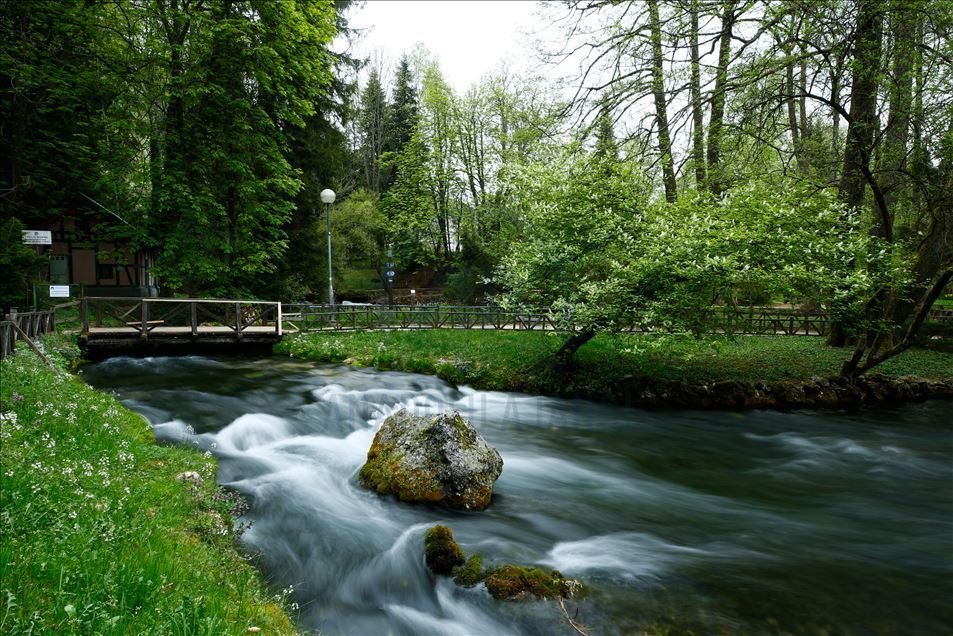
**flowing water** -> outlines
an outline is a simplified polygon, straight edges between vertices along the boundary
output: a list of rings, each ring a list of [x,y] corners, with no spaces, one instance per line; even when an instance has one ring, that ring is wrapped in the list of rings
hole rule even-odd
[[[843,412],[745,412],[649,411],[577,401],[455,388],[434,377],[272,358],[259,359],[116,358],[84,368],[91,385],[116,391],[126,405],[148,417],[159,440],[210,449],[219,459],[218,481],[250,498],[252,527],[242,538],[277,589],[293,585],[301,626],[330,634],[574,634],[560,608],[551,601],[497,602],[480,586],[468,590],[429,575],[422,558],[422,536],[433,523],[449,524],[467,554],[482,553],[485,564],[504,561],[555,568],[587,585],[588,595],[567,603],[567,610],[593,634],[671,633],[944,634],[953,626],[953,453],[951,404],[940,402]],[[505,464],[490,507],[482,513],[458,513],[398,502],[363,490],[355,478],[381,420],[402,406],[421,413],[458,408],[501,453]]]

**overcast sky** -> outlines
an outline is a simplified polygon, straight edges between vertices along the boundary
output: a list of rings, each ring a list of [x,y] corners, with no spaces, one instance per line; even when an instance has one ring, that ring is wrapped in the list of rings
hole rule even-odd
[[[538,26],[537,3],[531,0],[368,0],[363,6],[352,10],[348,13],[350,26],[367,30],[357,46],[359,56],[373,59],[379,55],[385,66],[385,77],[390,77],[394,66],[402,54],[411,52],[417,43],[421,43],[436,56],[445,79],[459,93],[463,93],[485,74],[499,68],[504,63],[514,71],[524,70],[533,66],[532,34]]]

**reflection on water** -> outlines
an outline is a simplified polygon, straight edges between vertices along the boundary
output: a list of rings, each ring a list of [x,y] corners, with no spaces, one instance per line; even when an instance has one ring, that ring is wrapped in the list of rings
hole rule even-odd
[[[663,633],[950,633],[953,617],[953,443],[948,402],[833,413],[648,411],[576,401],[453,388],[435,377],[275,359],[271,360],[187,358],[116,359],[85,367],[84,376],[94,386],[116,390],[126,405],[148,416],[159,439],[212,450],[219,458],[219,481],[246,494],[253,503],[246,541],[278,588],[294,585],[302,625],[329,634],[573,634],[558,608],[547,602],[499,603],[481,588],[461,589],[445,579],[433,580],[422,563],[422,536],[436,521],[450,525],[467,553],[480,552],[488,563],[507,561],[553,567],[585,583],[592,593],[569,606],[594,634]],[[403,406],[421,413],[459,409],[500,452],[506,462],[490,509],[481,513],[459,513],[403,504],[365,492],[355,477],[382,419]]]

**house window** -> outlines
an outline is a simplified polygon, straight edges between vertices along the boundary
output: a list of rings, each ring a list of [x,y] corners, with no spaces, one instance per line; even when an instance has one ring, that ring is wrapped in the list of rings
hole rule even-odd
[[[115,275],[115,265],[112,263],[96,263],[96,279],[113,279]]]

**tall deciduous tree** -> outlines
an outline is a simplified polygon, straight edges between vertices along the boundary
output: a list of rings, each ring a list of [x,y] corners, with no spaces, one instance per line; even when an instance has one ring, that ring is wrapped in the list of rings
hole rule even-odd
[[[673,203],[677,197],[677,189],[671,138],[669,127],[667,98],[664,82],[664,64],[662,45],[662,29],[658,0],[648,0],[651,45],[652,91],[655,109],[658,145],[666,200]]]

